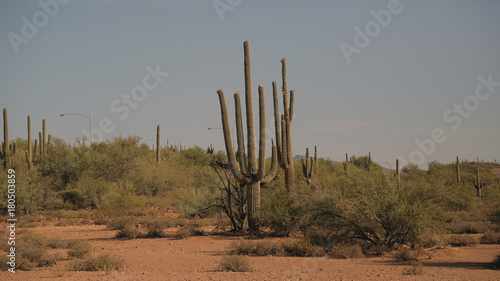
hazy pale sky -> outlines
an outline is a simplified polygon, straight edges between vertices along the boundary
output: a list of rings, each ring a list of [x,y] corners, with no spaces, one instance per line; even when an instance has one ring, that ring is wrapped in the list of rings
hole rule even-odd
[[[149,145],[154,144],[157,124],[161,125],[162,143],[181,143],[188,147],[213,145],[218,149],[224,149],[222,130],[206,130],[210,127],[221,127],[220,111],[216,90],[224,90],[232,118],[234,114],[233,92],[244,92],[243,59],[243,41],[250,41],[254,98],[257,103],[257,86],[263,84],[266,94],[268,134],[273,134],[271,81],[281,82],[281,58],[287,58],[288,88],[296,90],[295,115],[292,126],[293,154],[304,154],[306,147],[318,146],[320,156],[342,161],[347,153],[362,156],[371,151],[373,160],[385,166],[399,157],[403,161],[414,161],[424,168],[429,161],[452,162],[456,156],[471,160],[477,157],[486,161],[500,160],[500,1],[420,1],[403,0],[335,1],[181,0],[171,1],[149,0],[52,0],[26,1],[0,0],[0,107],[9,109],[10,138],[26,137],[26,116],[31,114],[33,135],[40,131],[42,118],[46,118],[48,133],[72,143],[88,129],[89,120],[78,116],[58,116],[68,112],[92,112],[93,129],[98,129],[105,140],[117,136],[139,135]]]

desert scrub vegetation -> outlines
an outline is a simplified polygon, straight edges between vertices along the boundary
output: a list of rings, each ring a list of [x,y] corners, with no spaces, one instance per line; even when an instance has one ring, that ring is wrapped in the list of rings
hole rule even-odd
[[[462,247],[465,246],[471,246],[479,244],[479,240],[475,237],[467,234],[452,234],[447,240],[449,245],[454,246]]]
[[[23,233],[20,237],[16,239],[16,267],[20,270],[30,271],[40,267],[50,266],[57,263],[59,261],[64,259],[64,257],[61,253],[50,251],[53,249],[62,249],[65,245],[57,239],[45,237],[46,236],[33,235],[30,233]],[[10,246],[6,245],[4,249],[5,252],[9,252]],[[7,266],[6,261],[6,258],[3,266]],[[1,256],[6,256],[6,254]]]
[[[224,255],[222,258],[219,266],[221,271],[240,272],[247,272],[251,271],[250,262],[248,258],[244,256],[234,255]]]
[[[68,271],[103,271],[109,273],[113,271],[121,268],[124,264],[124,259],[121,257],[114,254],[104,253],[96,257],[91,257],[86,259],[82,259],[72,260],[67,266]]]
[[[83,258],[89,254],[92,250],[92,248],[89,242],[84,240],[73,239],[71,240],[66,241],[66,246],[68,250],[68,256],[70,257]]]
[[[409,275],[411,276],[415,275],[419,275],[423,274],[423,269],[424,267],[422,263],[420,262],[414,262],[411,267],[405,268],[404,267],[402,275]]]
[[[305,257],[324,256],[326,253],[322,247],[315,246],[311,244],[305,239],[286,239],[281,241],[277,241],[270,239],[255,240],[249,239],[239,239],[239,240],[232,242],[228,250],[229,254],[238,255],[263,256],[271,255],[276,256],[288,256]]]

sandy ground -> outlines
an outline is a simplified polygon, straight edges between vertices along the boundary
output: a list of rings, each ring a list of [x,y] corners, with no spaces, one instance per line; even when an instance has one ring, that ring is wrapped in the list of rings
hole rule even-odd
[[[180,240],[168,238],[126,240],[113,239],[115,232],[108,230],[103,226],[88,225],[59,227],[49,226],[30,229],[33,233],[65,239],[75,238],[89,240],[93,247],[93,255],[107,252],[122,256],[126,261],[124,269],[107,274],[100,272],[63,272],[63,277],[57,277],[54,268],[44,268],[31,271],[19,271],[14,274],[6,272],[0,272],[0,280],[172,280],[342,280],[500,280],[500,271],[489,269],[490,262],[500,253],[500,245],[480,245],[471,247],[436,249],[428,252],[431,257],[422,261],[424,266],[422,275],[406,276],[402,274],[403,270],[411,267],[409,262],[397,262],[387,257],[366,258],[351,260],[341,260],[324,257],[318,258],[283,257],[248,257],[253,271],[242,273],[224,272],[218,271],[218,265],[223,254],[235,237],[215,236],[192,237]]]

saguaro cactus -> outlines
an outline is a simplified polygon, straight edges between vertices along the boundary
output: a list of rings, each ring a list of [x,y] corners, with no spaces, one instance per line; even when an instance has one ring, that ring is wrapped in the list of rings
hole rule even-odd
[[[28,114],[27,118],[27,122],[28,138],[28,147],[26,153],[26,160],[28,165],[28,169],[31,169],[33,164],[32,153],[32,147],[31,128],[31,118]]]
[[[460,168],[460,164],[458,156],[456,158],[456,171],[457,183],[459,183],[460,185],[461,181]]]
[[[477,191],[477,195],[479,199],[480,203],[482,200],[482,188],[484,187],[484,183],[480,178],[479,172],[479,168],[475,168],[475,178],[473,178],[473,182],[474,186],[475,187]]]
[[[294,104],[294,90],[290,91],[290,100],[288,103],[288,93],[286,75],[286,59],[281,59],[282,67],[282,83],[283,109],[284,113],[280,117],[277,93],[277,89],[276,82],[272,82],[273,90],[274,111],[275,123],[275,131],[279,165],[285,172],[285,188],[290,193],[294,192],[295,188],[294,166],[291,135],[291,123],[293,118]]]
[[[160,125],[157,125],[157,129],[156,144],[156,160],[158,164],[161,160],[161,156],[160,155],[161,151],[160,142]]]
[[[399,162],[399,161],[400,160],[396,159],[396,170],[395,175],[397,182],[398,186],[400,182]]]
[[[349,160],[347,152],[346,154],[346,158],[344,164],[344,171],[346,175],[348,172]]]
[[[9,136],[8,119],[8,115],[7,110],[5,107],[3,110],[4,132],[4,140],[1,147],[0,152],[0,156],[4,161],[4,166],[6,170],[10,168],[11,161],[12,155],[16,153],[16,144],[14,141],[11,145],[9,142]]]
[[[372,163],[371,157],[371,153],[369,150],[368,160],[367,167],[367,171],[370,172],[371,165]]]
[[[245,162],[245,153],[242,123],[242,116],[239,93],[234,93],[238,151],[238,160],[236,157],[231,138],[231,131],[228,118],[228,114],[224,94],[222,90],[217,91],[220,103],[222,124],[226,150],[229,162],[228,166],[235,178],[241,185],[245,185],[247,190],[247,216],[250,233],[253,233],[258,230],[257,218],[260,207],[260,185],[270,182],[275,176],[277,168],[277,149],[273,142],[272,149],[272,162],[270,171],[265,175],[266,137],[266,122],[265,113],[264,90],[262,86],[259,87],[259,151],[257,160],[256,142],[255,138],[254,125],[253,105],[251,83],[251,72],[249,48],[248,41],[244,41],[244,48],[245,95],[247,128],[247,154],[248,158]]]
[[[309,148],[306,148],[306,157],[301,159],[302,165],[303,174],[308,184],[311,184],[312,179],[315,174],[316,172],[317,174],[317,149],[315,145],[315,154],[314,158],[309,156]]]

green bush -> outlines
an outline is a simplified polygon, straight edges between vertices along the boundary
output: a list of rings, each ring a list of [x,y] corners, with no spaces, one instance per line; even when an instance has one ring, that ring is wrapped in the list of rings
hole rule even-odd
[[[353,186],[349,193],[325,198],[317,201],[313,215],[313,224],[321,227],[332,232],[331,236],[333,241],[346,242],[346,240],[358,240],[366,241],[376,246],[384,245],[390,248],[398,244],[415,244],[421,242],[421,233],[423,229],[437,229],[441,227],[441,220],[439,200],[441,196],[434,187],[426,184],[390,184],[386,186],[379,186],[375,184],[366,183],[363,185]]]

